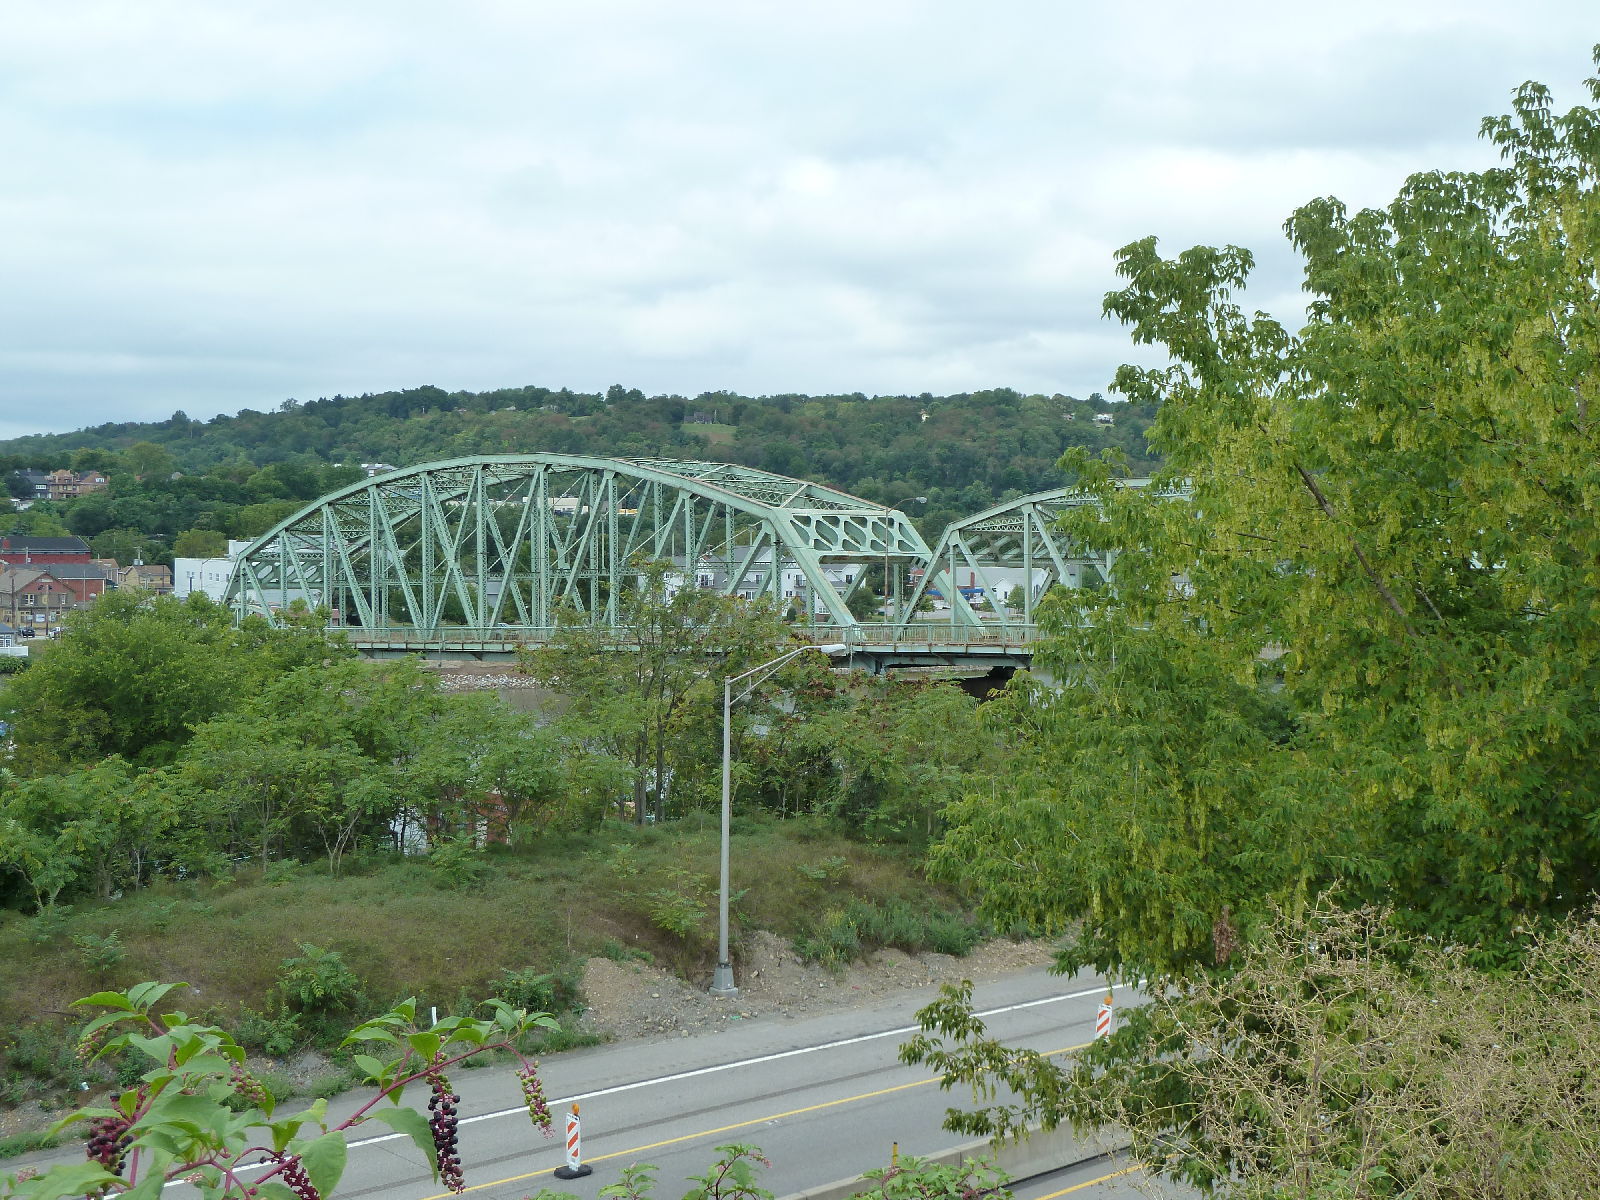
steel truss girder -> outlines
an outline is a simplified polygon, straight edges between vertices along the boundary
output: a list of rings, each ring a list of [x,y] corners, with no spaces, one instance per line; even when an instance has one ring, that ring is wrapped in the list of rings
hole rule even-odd
[[[1116,551],[1093,552],[1070,541],[1058,527],[1057,517],[1068,509],[1098,504],[1094,497],[1068,487],[1025,496],[952,523],[943,533],[907,604],[909,613],[934,589],[949,601],[951,626],[981,627],[1024,635],[1033,627],[1038,599],[1052,585],[1076,589],[1110,584]],[[1021,605],[1014,606],[1001,602],[1000,571],[1021,572],[1020,581],[1012,580],[1022,595]],[[982,593],[968,599],[956,584],[964,568]],[[1144,488],[1148,479],[1123,480],[1119,487]]]
[[[237,560],[227,595],[238,616],[257,612],[276,622],[280,610],[296,600],[334,609],[350,624],[434,633],[445,626],[547,633],[562,608],[575,609],[594,624],[617,625],[619,597],[638,574],[638,559],[670,560],[687,587],[708,576],[721,592],[762,595],[782,605],[785,578],[799,577],[807,622],[826,627],[856,626],[844,602],[861,577],[831,568],[889,560],[911,565],[926,563],[930,550],[904,514],[816,484],[727,464],[542,454],[459,459],[422,465],[368,479],[313,502],[249,544]]]

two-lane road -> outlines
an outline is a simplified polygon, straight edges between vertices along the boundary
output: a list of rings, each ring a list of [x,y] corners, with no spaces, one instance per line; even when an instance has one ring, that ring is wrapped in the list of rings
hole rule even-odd
[[[460,1138],[469,1191],[486,1198],[516,1200],[550,1185],[590,1198],[633,1162],[657,1164],[663,1196],[675,1195],[678,1182],[709,1167],[720,1144],[741,1143],[757,1145],[773,1163],[762,1184],[781,1196],[888,1164],[895,1143],[903,1154],[927,1154],[961,1141],[941,1128],[946,1107],[970,1103],[970,1096],[944,1094],[926,1069],[901,1065],[897,1047],[913,1033],[913,1012],[934,995],[931,989],[891,1005],[802,1020],[765,1019],[739,1023],[709,1036],[608,1046],[561,1055],[544,1063],[543,1076],[559,1130],[569,1104],[581,1105],[584,1161],[594,1169],[592,1176],[561,1185],[550,1174],[564,1160],[560,1139],[546,1140],[534,1130],[521,1106],[516,1081],[507,1070],[461,1071],[453,1080],[463,1099]],[[1090,976],[1064,981],[1039,970],[980,987],[975,997],[993,1032],[1013,1044],[1047,1052],[1066,1052],[1089,1041],[1102,984]],[[355,1137],[342,1195],[416,1200],[441,1195],[412,1143],[372,1126],[374,1136]]]
[[[457,1070],[451,1080],[461,1100],[460,1142],[468,1192],[485,1200],[517,1200],[551,1186],[589,1200],[633,1163],[656,1164],[662,1200],[683,1194],[686,1179],[709,1169],[720,1145],[739,1143],[758,1146],[773,1165],[760,1182],[780,1197],[887,1166],[896,1143],[902,1155],[927,1155],[966,1141],[941,1129],[946,1108],[971,1106],[971,1095],[944,1093],[927,1068],[901,1065],[897,1049],[914,1031],[914,1011],[937,994],[929,987],[874,1008],[842,1008],[831,1014],[799,1020],[771,1017],[732,1022],[714,1034],[646,1042],[626,1042],[561,1054],[544,1062],[542,1073],[558,1136],[546,1139],[532,1126],[523,1107],[517,1080],[508,1068]],[[993,1034],[1013,1045],[1051,1053],[1066,1053],[1089,1042],[1103,983],[1091,975],[1062,980],[1038,969],[980,986],[974,997]],[[351,1131],[349,1164],[338,1196],[409,1200],[441,1200],[449,1194],[431,1178],[423,1155],[410,1141],[371,1121]],[[1028,1200],[1057,1195],[1078,1200],[1127,1194],[1123,1160],[1103,1160],[1029,1188]],[[567,1109],[581,1105],[584,1161],[594,1174],[567,1184],[551,1177],[565,1157],[560,1134]],[[361,1091],[331,1101],[330,1117],[341,1121],[363,1101]],[[35,1159],[38,1166],[75,1157],[67,1147]],[[420,1087],[406,1098],[419,1105],[427,1098]],[[167,1190],[174,1197],[194,1193],[180,1185]]]

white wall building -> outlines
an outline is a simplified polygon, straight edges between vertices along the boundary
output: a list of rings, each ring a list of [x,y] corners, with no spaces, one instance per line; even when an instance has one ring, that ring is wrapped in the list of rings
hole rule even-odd
[[[173,565],[173,595],[183,598],[196,591],[204,592],[210,599],[219,603],[224,601],[235,559],[250,542],[245,540],[229,540],[227,554],[221,557],[203,558],[175,558]]]

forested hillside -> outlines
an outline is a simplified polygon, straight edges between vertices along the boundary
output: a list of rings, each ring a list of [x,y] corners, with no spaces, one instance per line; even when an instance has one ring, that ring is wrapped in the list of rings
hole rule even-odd
[[[907,506],[925,532],[1005,498],[1061,485],[1058,459],[1071,447],[1121,450],[1135,475],[1154,469],[1143,436],[1155,409],[1089,397],[1023,395],[1007,388],[948,396],[781,396],[751,398],[718,391],[697,397],[655,396],[613,385],[604,395],[528,387],[469,394],[427,386],[402,391],[284,403],[275,412],[246,411],[201,422],[178,412],[162,423],[108,423],[89,430],[0,441],[0,471],[94,466],[109,471],[112,487],[58,509],[42,505],[18,532],[51,533],[57,519],[72,533],[119,543],[141,534],[146,562],[170,557],[174,540],[191,530],[236,537],[255,536],[303,502],[360,476],[358,464],[377,461],[398,466],[477,454],[549,452],[617,456],[682,457],[728,461],[823,482],[889,505],[925,495],[927,504]],[[1113,424],[1096,422],[1095,414],[1111,414]]]

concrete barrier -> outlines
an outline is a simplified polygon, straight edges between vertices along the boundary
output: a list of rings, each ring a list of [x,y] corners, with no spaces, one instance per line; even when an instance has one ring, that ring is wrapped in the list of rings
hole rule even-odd
[[[979,1139],[933,1154],[922,1156],[926,1161],[947,1165],[957,1165],[965,1158],[993,1157],[998,1167],[1014,1180],[1025,1179],[1048,1171],[1060,1169],[1127,1148],[1131,1141],[1124,1131],[1117,1129],[1103,1130],[1089,1137],[1080,1137],[1064,1126],[1047,1133],[1034,1130],[1026,1140],[1007,1142],[995,1148],[988,1139]],[[853,1177],[788,1195],[780,1200],[844,1200],[872,1186],[858,1175]]]

